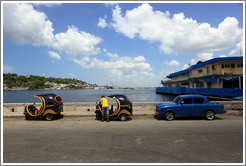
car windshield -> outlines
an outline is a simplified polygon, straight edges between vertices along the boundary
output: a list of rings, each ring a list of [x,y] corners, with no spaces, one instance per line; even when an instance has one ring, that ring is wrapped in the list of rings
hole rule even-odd
[[[179,103],[182,98],[180,97],[176,97],[173,101],[173,102],[178,103]]]

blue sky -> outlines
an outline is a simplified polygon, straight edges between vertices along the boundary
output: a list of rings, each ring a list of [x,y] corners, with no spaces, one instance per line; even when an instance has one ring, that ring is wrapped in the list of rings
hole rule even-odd
[[[149,86],[151,87],[160,86],[160,82],[168,74],[184,69],[200,60],[204,61],[212,58],[224,56],[239,56],[243,49],[243,3],[113,3],[109,4],[103,3],[31,3],[2,3],[3,19],[2,23],[3,35],[3,73],[16,73],[20,75],[45,75],[49,77],[74,78],[100,85],[111,85],[112,83],[116,86],[125,87],[140,87]]]

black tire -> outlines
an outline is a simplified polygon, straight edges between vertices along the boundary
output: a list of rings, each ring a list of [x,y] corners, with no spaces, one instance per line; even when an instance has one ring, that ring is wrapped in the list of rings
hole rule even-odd
[[[31,118],[27,115],[25,115],[25,120],[31,120]]]
[[[174,113],[170,111],[168,111],[164,114],[164,118],[169,121],[173,120],[174,118]]]
[[[45,114],[45,119],[48,121],[50,121],[54,119],[54,115],[52,114],[47,114],[46,116]]]
[[[97,120],[101,120],[102,118],[102,116],[98,114],[96,114],[96,118]]]
[[[122,121],[127,121],[127,116],[125,114],[121,114],[119,119]]]
[[[206,110],[205,117],[207,120],[213,120],[215,118],[215,114],[214,111],[210,110],[208,110],[207,112]]]

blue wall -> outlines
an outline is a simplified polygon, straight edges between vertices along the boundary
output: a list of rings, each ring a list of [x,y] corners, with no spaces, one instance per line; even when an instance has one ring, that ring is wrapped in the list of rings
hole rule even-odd
[[[244,96],[243,95],[243,89],[227,88],[203,88],[199,89],[195,88],[177,87],[157,87],[156,89],[156,93],[163,93],[176,94],[180,95],[181,94],[199,94],[209,96],[230,97]]]

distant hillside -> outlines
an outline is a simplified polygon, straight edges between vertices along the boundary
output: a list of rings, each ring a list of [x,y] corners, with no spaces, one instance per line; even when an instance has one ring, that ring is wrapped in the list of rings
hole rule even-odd
[[[8,73],[9,74],[3,74],[3,80],[4,90],[29,90],[58,89],[74,89],[93,88],[98,86],[95,84],[90,84],[80,80],[68,78],[59,78],[40,76],[33,76],[35,75],[26,76]]]

